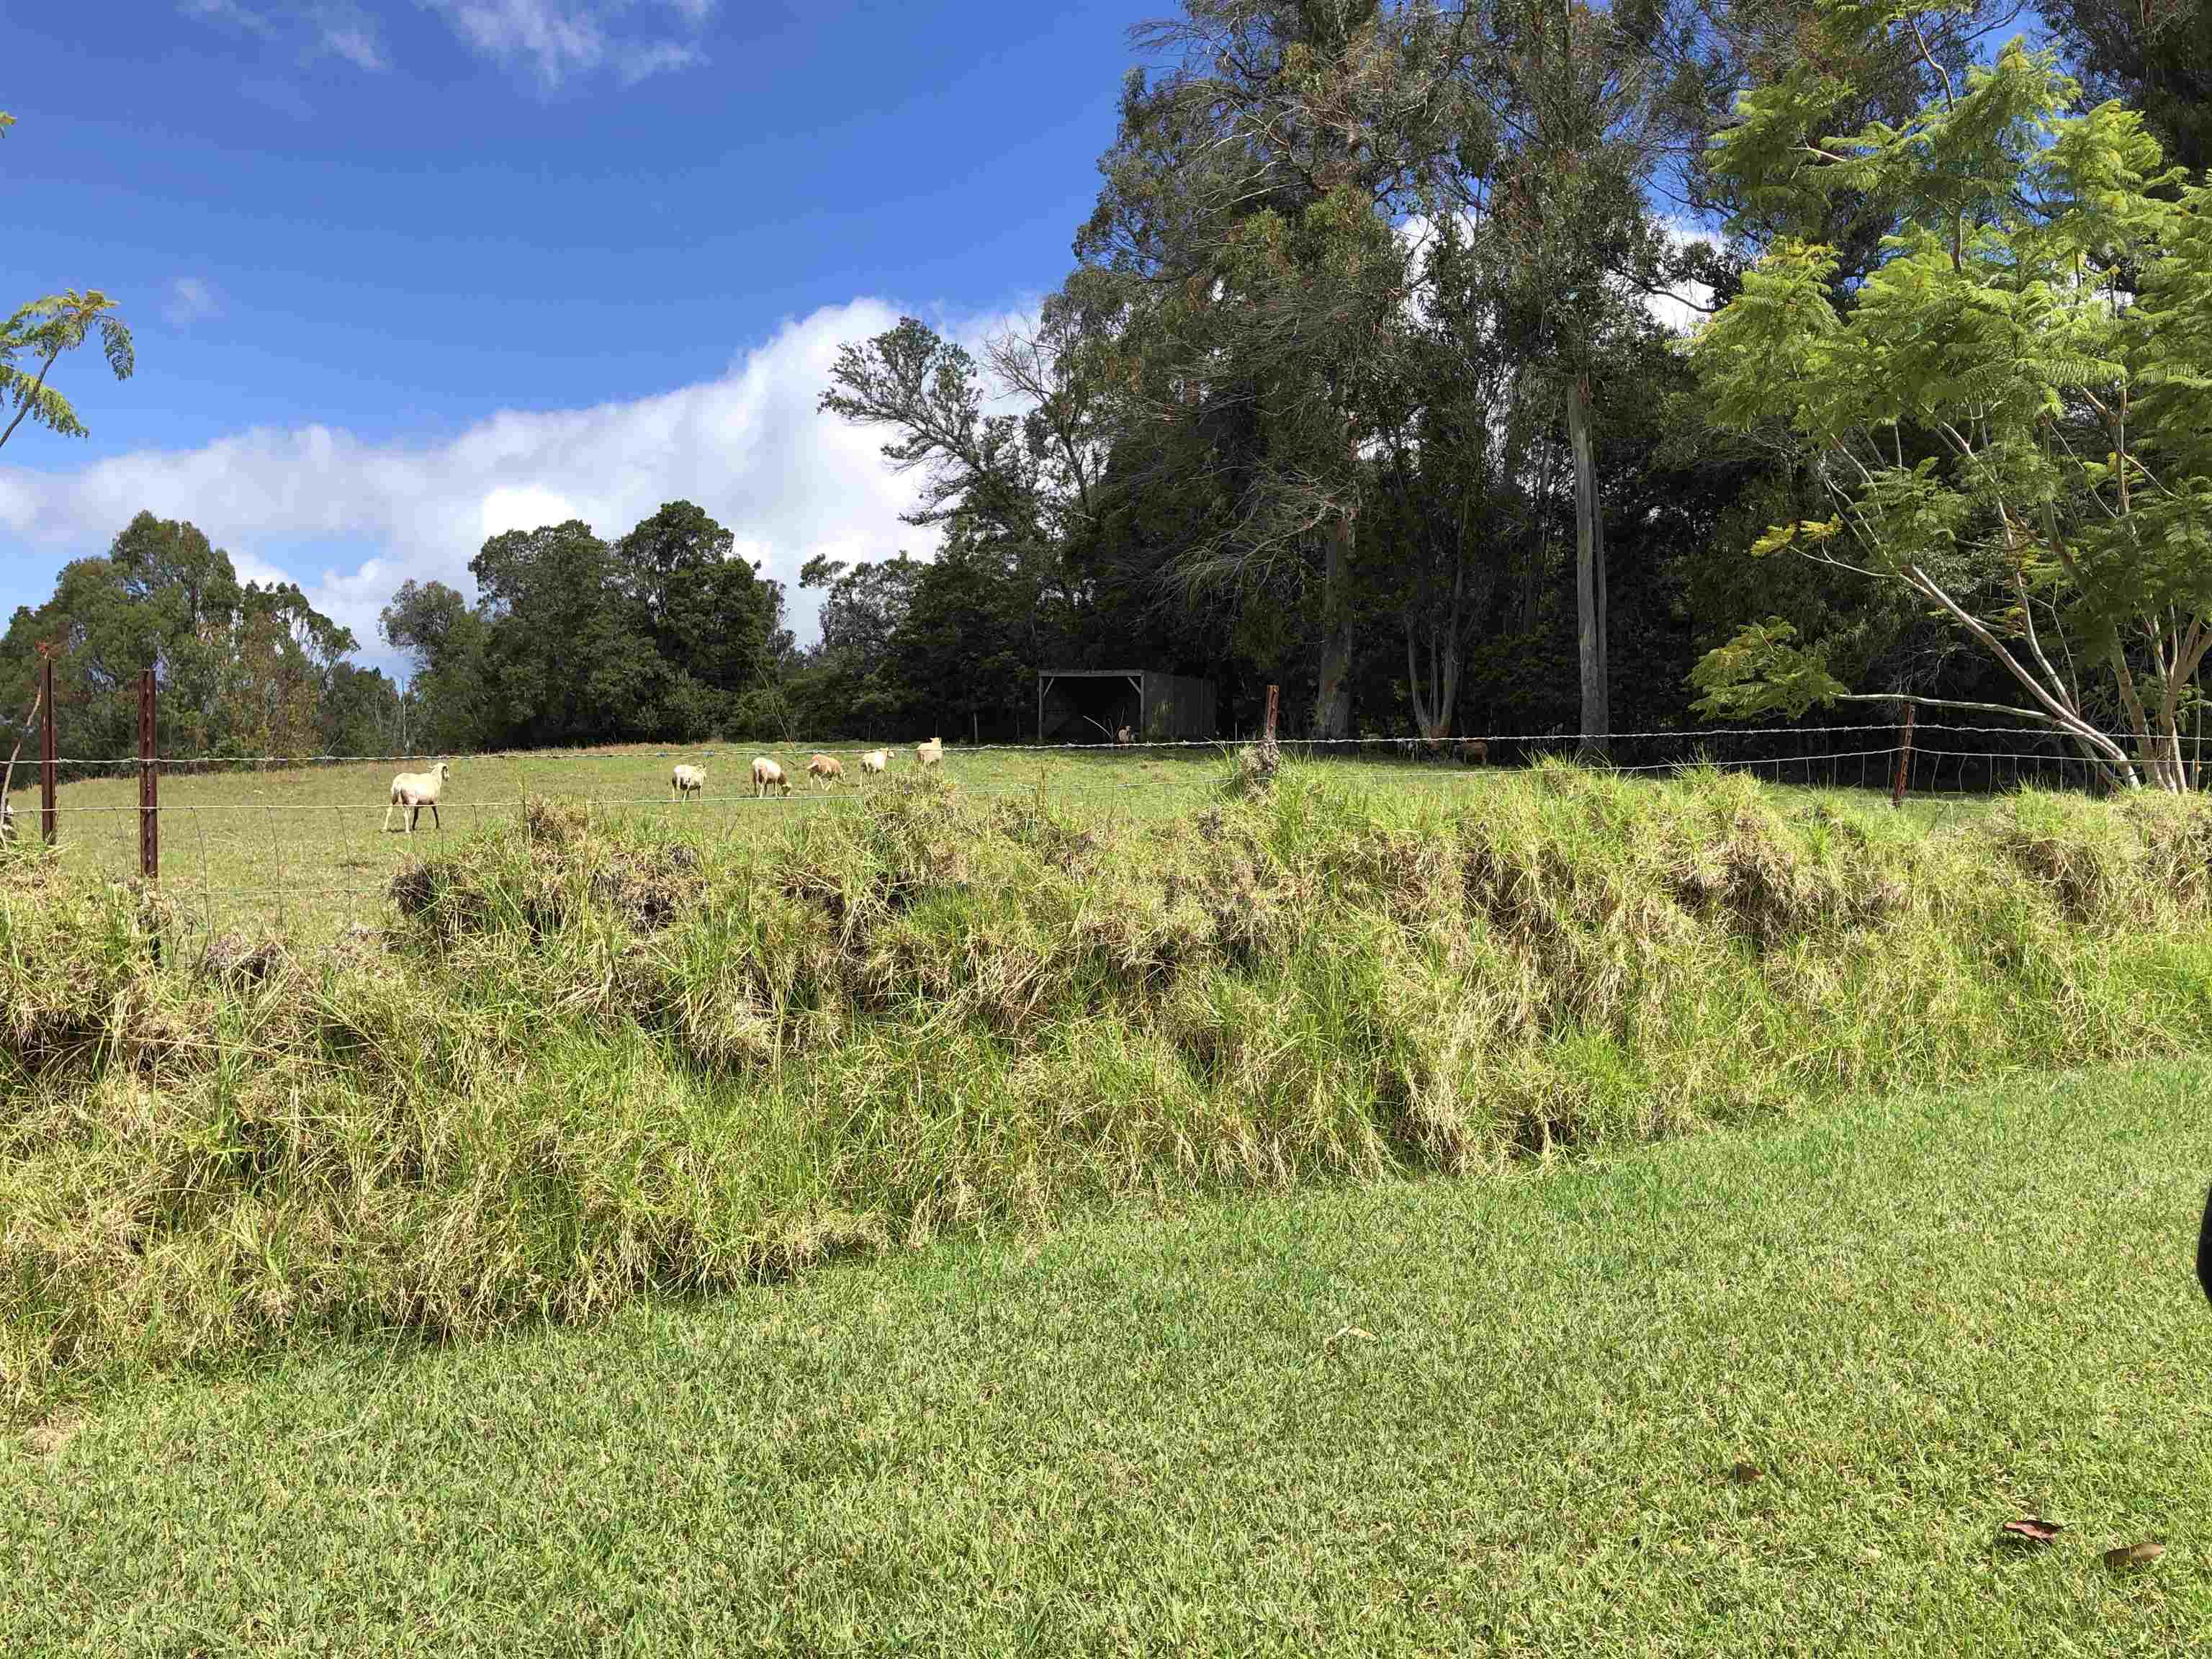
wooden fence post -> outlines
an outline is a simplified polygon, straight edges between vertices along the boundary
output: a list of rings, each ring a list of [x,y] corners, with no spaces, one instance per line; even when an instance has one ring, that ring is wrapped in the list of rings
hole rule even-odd
[[[149,882],[159,878],[158,765],[156,756],[157,694],[154,670],[143,670],[139,678],[138,698],[140,782],[140,852],[142,877]]]
[[[52,657],[43,656],[40,662],[41,732],[41,826],[43,840],[49,847],[56,843],[58,836],[56,725]]]
[[[1915,705],[1908,702],[1904,704],[1899,750],[1893,788],[1893,806],[1900,809],[1906,791],[1911,749],[1915,710]]]

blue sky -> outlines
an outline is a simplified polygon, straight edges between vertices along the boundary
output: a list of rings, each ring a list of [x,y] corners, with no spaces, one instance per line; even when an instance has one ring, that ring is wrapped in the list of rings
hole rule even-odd
[[[912,483],[887,476],[868,441],[812,413],[834,346],[914,312],[970,340],[1029,307],[1061,277],[1112,130],[1129,25],[1160,6],[805,4],[775,0],[137,0],[125,8],[0,1],[8,76],[0,100],[21,121],[0,143],[10,234],[0,240],[0,301],[96,285],[120,300],[137,336],[138,374],[118,386],[89,350],[58,372],[93,435],[76,441],[23,428],[0,453],[0,611],[44,599],[61,562],[100,550],[137,507],[192,519],[252,574],[288,574],[355,629],[372,657],[375,607],[409,574],[458,582],[486,532],[574,512],[614,534],[672,495],[696,498],[787,580],[812,552],[870,557],[927,541],[896,524]]]

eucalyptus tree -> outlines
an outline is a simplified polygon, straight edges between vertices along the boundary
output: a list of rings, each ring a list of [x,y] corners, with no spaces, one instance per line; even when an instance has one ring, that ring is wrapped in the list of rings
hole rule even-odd
[[[1845,580],[1893,583],[1940,614],[2004,672],[2018,701],[1962,705],[2020,715],[2064,734],[2114,782],[2188,788],[2199,774],[2184,735],[2212,630],[2212,191],[2166,168],[2139,114],[2111,102],[2069,117],[2076,89],[2050,53],[2013,42],[1985,67],[1936,58],[1936,95],[1908,119],[1827,138],[1824,116],[1849,88],[1808,60],[1742,99],[1738,123],[1716,138],[1716,167],[1785,218],[1793,200],[1815,224],[1831,191],[1862,191],[1894,204],[1898,227],[1844,315],[1832,301],[1837,250],[1799,235],[1778,235],[1696,344],[1696,361],[1719,421],[1786,445],[1827,500],[1828,515],[1775,526],[1749,550],[1755,557],[1788,550]],[[1723,715],[1891,695],[1850,690],[1829,672],[1821,647],[1770,618],[1706,656],[1695,672],[1703,712]],[[1839,59],[1912,21],[1901,8],[1850,8],[1827,15]]]
[[[1194,598],[1264,591],[1304,601],[1318,638],[1313,732],[1324,738],[1349,732],[1363,517],[1381,487],[1371,458],[1395,412],[1413,272],[1401,224],[1438,211],[1453,157],[1479,116],[1467,76],[1473,14],[1426,1],[1386,8],[1376,0],[1188,0],[1182,17],[1144,27],[1139,43],[1167,61],[1160,74],[1133,73],[1125,85],[1117,140],[1101,161],[1104,186],[1075,247],[1091,282],[1117,286],[1124,305],[1120,393],[1132,422],[1183,426],[1193,442],[1161,452],[1212,470],[1224,504],[1174,560],[1169,575]]]

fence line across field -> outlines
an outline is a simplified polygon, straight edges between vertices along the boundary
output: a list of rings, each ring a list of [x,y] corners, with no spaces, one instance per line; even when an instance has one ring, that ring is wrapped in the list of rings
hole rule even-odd
[[[824,754],[851,760],[883,747],[894,757],[911,753],[915,744],[878,744],[864,750],[845,741],[812,744],[777,738],[747,744],[707,739],[695,744],[639,744],[625,753],[591,747],[569,750],[426,750],[371,755],[157,756],[162,769],[223,767],[280,769],[358,764],[400,764],[427,760],[525,763],[557,754],[563,762],[590,760],[635,763],[641,758],[776,750]],[[1583,736],[1572,731],[1463,734],[1445,738],[1370,735],[1339,738],[1279,737],[1277,742],[1285,750],[1305,750],[1353,747],[1403,748],[1445,752],[1468,744],[1584,746]],[[1027,742],[945,745],[945,755],[1076,753],[1101,757],[1144,750],[1226,750],[1261,740],[1257,733],[1246,737],[1048,744]],[[1832,725],[1646,730],[1609,733],[1604,744],[1668,740],[1685,742],[1899,732],[1897,721]],[[2002,726],[1929,721],[1916,724],[1916,733],[1993,734],[2063,744],[2074,742],[2070,732],[2042,724]],[[140,757],[54,757],[57,767],[138,767]],[[2100,732],[2097,735],[2124,747],[2134,742],[2132,732]],[[2202,750],[2202,736],[2183,738],[2185,746]]]

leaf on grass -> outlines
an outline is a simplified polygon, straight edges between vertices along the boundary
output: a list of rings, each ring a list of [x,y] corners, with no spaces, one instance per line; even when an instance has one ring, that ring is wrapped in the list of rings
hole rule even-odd
[[[2104,1559],[2109,1569],[2124,1570],[2144,1567],[2159,1559],[2164,1553],[2164,1546],[2154,1540],[2146,1540],[2131,1546],[2112,1549],[2105,1553]]]
[[[1367,1340],[1374,1340],[1372,1333],[1356,1326],[1347,1325],[1341,1328],[1326,1340],[1323,1345],[1324,1351],[1333,1351],[1344,1340],[1348,1338]]]
[[[1764,1472],[1757,1467],[1747,1462],[1739,1461],[1733,1465],[1729,1472],[1729,1480],[1736,1485],[1749,1485],[1764,1479]]]
[[[2005,1541],[2037,1546],[2046,1545],[2065,1529],[2063,1524],[2033,1516],[2003,1522],[2000,1535]]]

